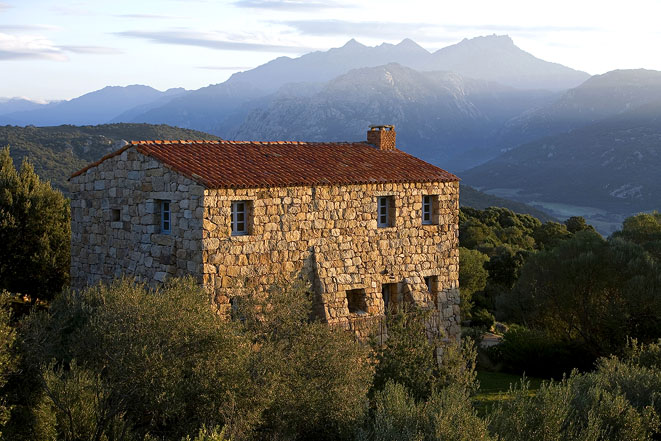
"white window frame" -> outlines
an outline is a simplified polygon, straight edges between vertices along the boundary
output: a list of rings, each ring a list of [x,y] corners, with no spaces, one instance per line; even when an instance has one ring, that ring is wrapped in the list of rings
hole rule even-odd
[[[390,226],[390,196],[378,196],[377,199],[377,226],[380,228],[385,228]]]
[[[248,234],[248,201],[243,200],[239,201],[233,201],[231,211],[231,236],[242,236]],[[238,210],[240,205],[242,205],[242,210]],[[238,219],[242,216],[242,220]],[[238,227],[242,225],[242,229]]]
[[[165,234],[167,235],[171,234],[172,226],[171,206],[171,201],[167,200],[160,200],[160,230],[161,234]]]
[[[433,196],[429,195],[423,195],[422,206],[422,225],[429,225],[433,224]]]

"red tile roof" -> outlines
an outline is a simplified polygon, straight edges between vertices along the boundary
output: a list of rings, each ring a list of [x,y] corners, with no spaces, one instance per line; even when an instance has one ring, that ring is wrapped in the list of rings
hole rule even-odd
[[[299,142],[280,141],[272,142],[236,141],[163,141],[134,141],[117,151],[73,174],[72,178],[131,147],[143,154],[155,158],[170,168],[192,179],[209,188],[242,188],[344,184],[387,183],[457,181],[457,176],[399,150],[384,151],[364,142],[347,143]]]

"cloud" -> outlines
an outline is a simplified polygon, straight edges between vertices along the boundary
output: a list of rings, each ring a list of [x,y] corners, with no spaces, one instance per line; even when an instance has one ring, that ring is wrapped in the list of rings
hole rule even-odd
[[[67,61],[68,57],[64,54],[62,50],[55,45],[49,40],[42,37],[28,36],[16,36],[4,33],[0,33],[0,60],[20,60],[37,59],[57,61]]]
[[[238,7],[244,8],[263,9],[289,11],[299,11],[297,10],[307,11],[323,9],[353,7],[350,5],[341,4],[334,1],[318,1],[296,0],[236,0],[233,4]]]
[[[6,4],[8,3],[0,2],[0,12],[1,12],[8,9],[12,7],[13,6]]]
[[[255,66],[197,66],[198,69],[217,70],[225,70],[238,71],[251,69]]]
[[[46,31],[50,31],[59,30],[60,28],[56,26],[48,25],[14,25],[0,24],[0,32],[23,32]]]
[[[117,49],[108,47],[92,46],[72,46],[66,45],[64,46],[59,46],[59,48],[65,51],[80,54],[108,55],[115,55],[125,53]]]
[[[138,38],[160,44],[182,45],[208,48],[218,50],[240,51],[301,53],[308,52],[311,48],[283,45],[278,45],[267,43],[259,43],[243,41],[230,40],[216,33],[209,33],[185,31],[139,31],[136,30],[113,33],[121,37]]]
[[[427,41],[448,41],[448,33],[454,33],[463,35],[467,32],[479,33],[500,33],[513,32],[531,34],[557,32],[582,32],[599,30],[597,28],[582,26],[533,26],[511,25],[463,25],[415,22],[350,21],[329,19],[325,20],[318,20],[295,20],[273,21],[271,22],[288,26],[303,34],[317,36],[328,36],[365,37],[389,39],[400,39],[406,37],[416,38]]]
[[[150,14],[117,14],[112,16],[119,18],[140,19],[169,19],[182,18],[180,17],[170,16],[166,15]]]
[[[273,22],[291,27],[304,34],[318,36],[333,36],[337,35],[350,36],[361,36],[377,38],[397,39],[409,36],[418,36],[426,34],[428,29],[437,27],[437,25],[428,23],[413,23],[370,21],[357,22],[356,21],[332,20],[292,20]]]

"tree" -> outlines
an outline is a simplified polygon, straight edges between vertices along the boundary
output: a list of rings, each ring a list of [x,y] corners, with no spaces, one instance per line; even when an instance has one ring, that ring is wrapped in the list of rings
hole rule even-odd
[[[68,202],[60,192],[52,189],[50,183],[41,181],[28,161],[24,161],[19,171],[15,170],[8,147],[0,151],[0,244],[0,289],[5,289],[11,292],[24,294],[43,299],[50,299],[68,283],[70,258],[70,211]]]
[[[568,231],[573,234],[578,232],[587,230],[591,231],[595,231],[594,227],[588,224],[584,218],[580,216],[573,216],[564,221],[564,223]]]
[[[16,368],[16,360],[14,350],[16,335],[14,330],[10,323],[10,310],[8,305],[9,295],[5,292],[1,292],[0,295],[0,389],[5,386],[10,376]],[[6,399],[3,395],[0,399],[0,429],[5,425],[9,418],[10,412],[10,407],[6,401]],[[0,432],[0,439],[2,439],[2,432]]]
[[[470,319],[471,315],[472,301],[472,297],[475,292],[483,290],[487,284],[488,272],[483,265],[490,260],[488,256],[478,251],[460,247],[459,250],[460,259],[459,274],[461,301],[461,315],[463,319]]]
[[[507,305],[509,318],[570,341],[578,341],[585,345],[585,349],[594,356],[607,355],[622,350],[628,336],[648,341],[661,335],[661,274],[658,264],[638,245],[618,239],[607,241],[595,232],[583,231],[552,249],[543,251],[531,257],[522,269],[520,278],[510,297],[500,305]]]
[[[613,237],[618,237],[635,243],[643,247],[659,261],[661,261],[661,213],[653,212],[654,213],[641,214],[627,218],[623,223],[622,230],[613,234]]]

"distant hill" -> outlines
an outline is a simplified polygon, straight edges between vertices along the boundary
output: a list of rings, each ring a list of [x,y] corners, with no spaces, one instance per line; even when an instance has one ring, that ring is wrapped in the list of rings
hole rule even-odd
[[[26,127],[0,126],[0,147],[10,146],[12,157],[16,166],[20,166],[23,158],[28,157],[40,177],[51,181],[52,185],[67,193],[68,189],[67,179],[75,171],[111,152],[123,146],[130,140],[163,139],[217,139],[217,137],[205,133],[162,125],[130,124],[112,124],[110,125],[88,126]]]
[[[558,222],[556,218],[543,211],[523,203],[491,195],[477,190],[469,186],[461,184],[460,187],[460,206],[465,207],[469,207],[483,210],[489,207],[502,207],[507,208],[519,214],[529,214],[544,222],[553,221]]]
[[[63,124],[69,124],[80,125],[105,123],[130,110],[151,103],[158,102],[164,98],[172,98],[184,92],[184,89],[173,89],[163,92],[147,86],[133,85],[124,87],[114,86],[109,86],[97,91],[86,94],[71,100],[52,103],[35,107],[28,110],[17,111],[0,116],[0,124],[8,124],[44,126],[51,126]]]
[[[26,111],[36,109],[45,106],[45,104],[21,98],[0,98],[0,115],[4,115],[12,113]]]
[[[308,141],[341,141],[354,140],[372,124],[381,123],[394,124],[398,132],[398,148],[454,172],[480,162],[476,158],[494,157],[499,151],[489,151],[493,135],[505,121],[531,107],[547,101],[552,95],[535,91],[521,91],[493,83],[466,78],[450,72],[420,72],[395,63],[384,66],[356,69],[304,94],[277,93],[268,102],[248,113],[239,127],[227,133],[223,138],[232,139],[295,140]]]
[[[574,214],[581,214],[600,222],[619,222],[624,215],[661,208],[661,105],[660,100],[620,114],[573,130],[568,133],[546,137],[520,146],[484,164],[462,173],[465,182],[480,189],[528,203]],[[574,211],[583,209],[586,213],[578,213]]]
[[[566,92],[557,100],[545,106],[524,113],[508,122],[503,129],[497,141],[504,148],[511,148],[541,137],[565,132],[613,116],[620,114],[657,100],[661,100],[661,72],[652,70],[638,69],[636,70],[617,70],[592,77],[579,86]]]

